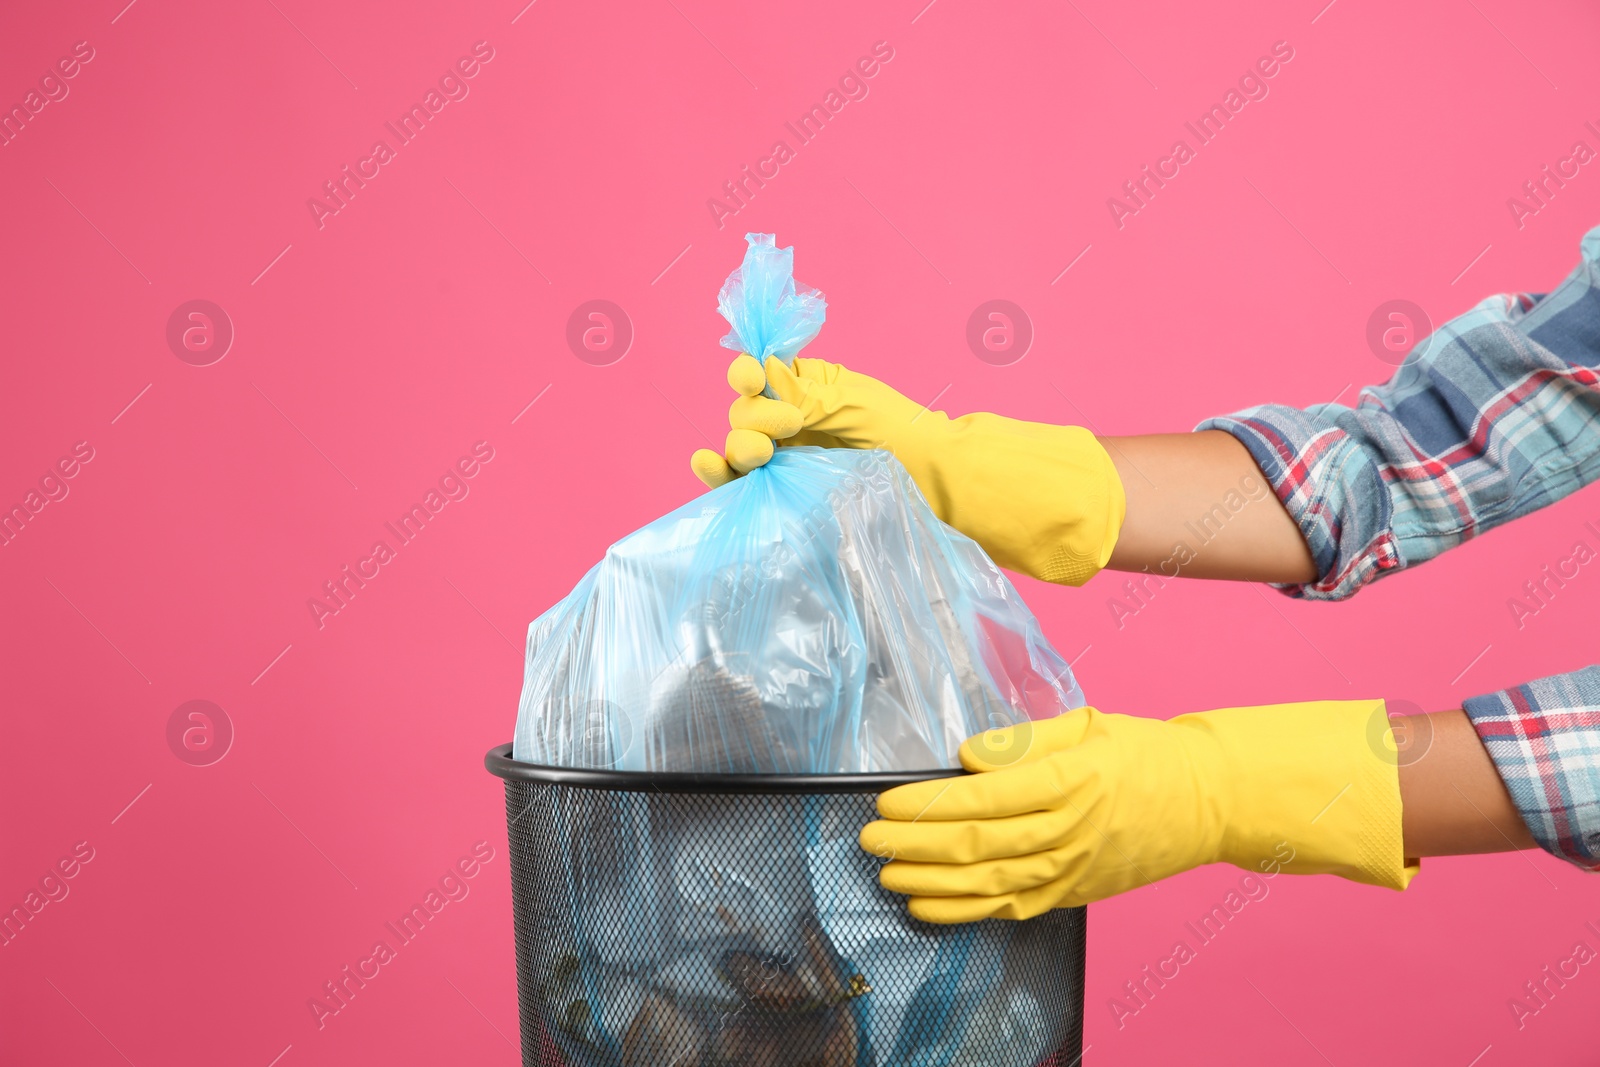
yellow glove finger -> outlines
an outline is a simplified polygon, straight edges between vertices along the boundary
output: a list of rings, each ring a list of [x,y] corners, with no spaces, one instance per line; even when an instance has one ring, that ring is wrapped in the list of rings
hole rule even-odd
[[[1036,760],[989,772],[909,784],[886,791],[878,796],[877,807],[883,819],[910,822],[929,822],[964,820],[988,820],[1048,810],[1065,804],[1068,795],[1082,790],[1084,781],[1099,781],[1094,761],[1081,755],[1098,744],[1093,741],[1053,754],[1061,758],[1044,767]]]
[[[716,488],[734,479],[737,475],[722,456],[709,449],[697,449],[691,457],[691,469],[700,480],[710,488]]]
[[[858,833],[858,842],[865,851],[879,858],[938,864],[970,864],[982,861],[1022,856],[1058,846],[1082,819],[1074,808],[1068,807],[1063,811],[1047,811],[1002,818],[991,818],[968,821],[914,821],[877,820],[869,823]]]
[[[729,422],[733,428],[753,431],[775,439],[783,439],[792,437],[801,430],[803,421],[800,410],[788,403],[758,396],[742,396],[734,400],[729,410]]]
[[[798,408],[805,409],[807,399],[819,393],[816,387],[829,385],[836,381],[843,368],[823,360],[813,359],[796,359],[794,370],[774,356],[768,358],[765,365],[765,378],[773,393],[777,398]]]
[[[822,384],[832,384],[838,381],[848,370],[842,365],[818,358],[796,357],[791,366],[783,367],[794,377],[801,380],[815,382]],[[768,357],[769,371],[770,363],[777,357]]]
[[[766,376],[771,395],[797,408],[802,414],[803,433],[822,432],[833,438],[832,445],[859,448],[889,447],[907,463],[910,438],[948,422],[942,413],[930,412],[882,382],[820,359],[796,359],[791,369],[774,356],[766,361]]]
[[[769,357],[766,363],[766,379],[774,396],[799,410],[804,428],[828,433],[850,447],[880,447],[885,441],[880,423],[896,424],[911,417],[902,408],[911,403],[888,387],[868,377],[852,373],[842,366],[818,359],[796,359],[792,369],[776,357]],[[921,410],[911,405],[912,412]]]
[[[785,439],[785,444],[791,446],[807,445],[826,448],[834,448],[845,447],[834,435],[803,429],[791,437]]]
[[[1085,707],[1066,712],[1053,718],[1022,723],[1015,726],[989,730],[968,739],[962,744],[959,753],[962,766],[972,772],[990,772],[1028,764],[1082,742],[1098,712],[1092,708]]]
[[[891,892],[915,896],[994,896],[1029,889],[1055,881],[1075,881],[1094,856],[1094,849],[1074,844],[1019,857],[968,864],[950,864],[897,861],[886,864],[880,871],[880,883]]]
[[[766,435],[752,430],[735,428],[729,431],[725,444],[726,459],[732,469],[740,473],[746,473],[768,462],[773,457],[774,441]]]
[[[1087,902],[1063,890],[1054,883],[1034,889],[997,896],[931,897],[912,897],[908,903],[908,909],[913,917],[926,922],[942,924],[967,923],[991,918],[1017,920],[1033,918],[1059,907],[1073,907]]]
[[[727,374],[728,384],[741,396],[749,397],[761,393],[766,385],[766,378],[760,362],[749,354],[740,354],[730,364]]]

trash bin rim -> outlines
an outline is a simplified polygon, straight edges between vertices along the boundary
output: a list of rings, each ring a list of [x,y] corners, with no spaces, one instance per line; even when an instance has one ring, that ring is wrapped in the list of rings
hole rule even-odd
[[[631,772],[566,768],[526,763],[511,758],[511,743],[491,747],[483,760],[489,772],[508,781],[521,781],[614,791],[701,794],[830,794],[877,793],[902,785],[965,774],[961,769],[934,769],[923,771],[859,774],[807,775]]]

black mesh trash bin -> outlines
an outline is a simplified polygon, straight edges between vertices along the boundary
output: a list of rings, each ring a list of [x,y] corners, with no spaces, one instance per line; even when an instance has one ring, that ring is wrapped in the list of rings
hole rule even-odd
[[[877,885],[878,862],[855,845],[859,828],[875,816],[875,794],[896,785],[951,773],[814,776],[648,774],[560,769],[515,762],[507,744],[489,751],[485,765],[506,782],[523,1063],[534,1067],[1074,1067],[1081,1057],[1085,932],[1085,909],[1059,910],[1029,921],[937,926],[910,919],[902,899]]]

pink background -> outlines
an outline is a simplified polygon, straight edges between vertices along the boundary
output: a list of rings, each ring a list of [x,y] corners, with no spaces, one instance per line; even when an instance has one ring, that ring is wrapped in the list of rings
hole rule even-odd
[[[0,103],[16,103],[81,39],[95,56],[0,154],[7,248],[0,288],[8,355],[0,398],[0,504],[10,509],[80,440],[95,456],[0,554],[6,744],[0,749],[1,905],[15,907],[81,841],[94,856],[0,953],[7,1064],[515,1063],[515,992],[501,788],[479,761],[513,732],[523,630],[618,537],[697,493],[687,455],[722,436],[727,398],[714,295],[751,229],[776,233],[833,307],[813,354],[843,360],[946,408],[1088,424],[1101,433],[1168,432],[1255,401],[1315,402],[1390,373],[1365,342],[1368,317],[1385,300],[1409,298],[1440,322],[1494,291],[1549,288],[1565,274],[1600,202],[1593,165],[1519,229],[1505,202],[1600,119],[1592,5],[1545,3],[1127,5],[1090,0],[1023,11],[952,0],[769,6],[687,0],[317,4],[99,0],[9,13],[0,40]],[[1088,1063],[1578,1064],[1592,1048],[1600,969],[1588,966],[1519,1030],[1507,1000],[1600,926],[1595,883],[1541,853],[1432,861],[1405,896],[1319,879],[1279,878],[1120,1030],[1107,1002],[1238,882],[1233,868],[1201,870],[1092,908]],[[1124,578],[1109,573],[1082,590],[1020,584],[1096,705],[1155,716],[1244,702],[1388,694],[1429,707],[1592,661],[1596,574],[1587,571],[1519,632],[1505,602],[1600,519],[1600,498],[1588,492],[1335,606],[1295,603],[1242,585],[1170,584],[1119,629],[1108,604]],[[1147,207],[1118,230],[1105,203],[1281,39],[1295,58]],[[321,1028],[306,1003],[482,840],[494,849],[469,889]],[[320,629],[306,604],[480,440],[494,450],[469,487]],[[494,48],[469,87],[319,230],[307,203],[480,40]],[[879,40],[894,50],[868,87],[721,229],[705,203],[770,145]],[[981,363],[964,341],[972,309],[996,297],[1024,307],[1037,337],[1012,366]],[[196,297],[221,305],[237,333],[223,360],[194,367],[167,347],[168,316]],[[611,366],[581,362],[565,343],[568,315],[593,298],[624,308],[636,338]],[[190,699],[220,705],[235,733],[223,760],[192,766],[168,746],[168,719]]]

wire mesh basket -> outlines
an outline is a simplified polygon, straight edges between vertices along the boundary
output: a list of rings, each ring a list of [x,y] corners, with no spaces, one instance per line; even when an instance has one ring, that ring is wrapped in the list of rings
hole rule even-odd
[[[1084,909],[1058,910],[1025,922],[988,921],[950,927],[920,923],[876,879],[880,862],[857,847],[857,831],[875,816],[875,794],[897,785],[961,772],[820,776],[649,774],[564,769],[514,762],[508,744],[491,750],[485,763],[506,785],[523,1063],[533,1067],[1073,1067],[1081,1057],[1086,925]]]

